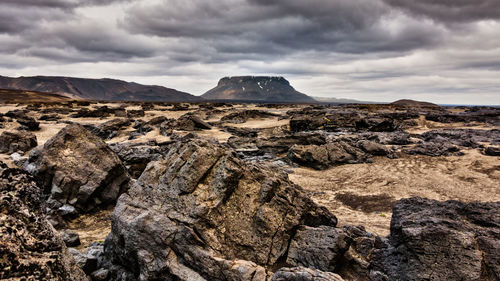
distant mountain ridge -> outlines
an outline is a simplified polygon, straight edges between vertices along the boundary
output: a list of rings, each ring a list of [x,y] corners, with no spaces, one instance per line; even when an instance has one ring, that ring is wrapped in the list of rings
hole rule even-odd
[[[220,80],[219,81],[217,86],[203,94],[202,97],[209,100],[219,100],[252,101],[274,102],[307,103],[315,103],[316,101],[312,98],[304,94],[297,91],[290,85],[289,81],[282,77],[260,76],[236,76],[234,77],[225,77]]]
[[[433,103],[421,101],[417,101],[408,99],[403,99],[390,103],[393,105],[408,107],[425,108],[442,108],[438,105]]]
[[[29,91],[10,89],[0,89],[0,103],[34,103],[39,102],[47,103],[64,102],[72,100],[70,97],[60,95],[52,93],[48,93],[33,91]]]
[[[99,79],[81,78],[54,76],[44,76],[22,77],[13,78],[11,77],[0,76],[0,88],[30,91],[35,91],[63,95],[75,98],[97,100],[122,101],[154,101],[183,102],[198,101],[202,100],[201,98],[190,94],[161,86],[147,85],[107,78]]]

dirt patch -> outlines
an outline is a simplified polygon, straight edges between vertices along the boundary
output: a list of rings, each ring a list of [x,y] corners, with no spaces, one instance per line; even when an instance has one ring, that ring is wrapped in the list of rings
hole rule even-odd
[[[350,206],[337,198],[338,194],[351,194],[358,196],[385,194],[392,196],[395,200],[416,196],[439,200],[457,200],[467,202],[476,201],[487,202],[500,200],[500,167],[498,163],[498,157],[485,156],[477,150],[464,150],[465,156],[436,157],[424,156],[406,156],[396,159],[390,159],[383,157],[376,157],[372,163],[345,165],[334,167],[324,171],[320,171],[304,168],[296,168],[289,178],[310,192],[312,199],[318,203],[325,206],[338,217],[339,225],[364,225],[370,231],[380,235],[385,235],[389,234],[390,219],[392,214],[391,210],[359,210]]]
[[[365,212],[391,212],[392,208],[396,201],[393,197],[386,194],[370,195],[359,195],[352,193],[348,192],[346,193],[340,193],[335,195],[335,199],[341,202],[345,205],[355,210],[359,210]]]
[[[111,230],[111,223],[110,216],[112,212],[112,208],[107,210],[102,210],[95,213],[82,215],[76,219],[68,223],[68,229],[76,231],[79,234],[81,245],[76,248],[83,249],[89,247],[90,243],[98,241],[99,242],[103,242]]]

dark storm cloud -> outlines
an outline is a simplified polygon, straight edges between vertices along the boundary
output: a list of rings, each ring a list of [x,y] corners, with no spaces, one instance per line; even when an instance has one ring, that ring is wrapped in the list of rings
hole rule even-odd
[[[454,90],[463,102],[475,101],[480,95],[491,100],[498,98],[498,79],[500,51],[500,0],[247,0],[0,0],[0,75],[67,75],[93,77],[114,77],[149,84],[160,84],[189,92],[201,94],[214,85],[221,76],[234,75],[285,75],[299,89],[312,95],[356,98],[364,100],[390,100],[394,97],[424,99],[441,101]],[[434,93],[444,98],[433,98]],[[473,92],[477,97],[466,96]]]
[[[434,44],[439,37],[434,30],[427,30],[414,27],[406,27],[396,34],[387,32],[380,21],[392,11],[383,2],[375,0],[312,0],[308,1],[288,0],[266,1],[262,0],[184,1],[162,1],[151,5],[141,3],[129,9],[122,26],[135,33],[148,34],[168,38],[197,38],[220,53],[273,54],[284,54],[297,51],[310,50],[352,53],[362,53],[374,51],[403,51]]]
[[[496,0],[416,0],[383,0],[387,3],[395,7],[401,8],[412,14],[424,16],[431,18],[436,21],[452,23],[461,23],[479,20],[500,19],[500,1]]]
[[[59,8],[68,9],[75,8],[80,6],[95,5],[106,5],[110,4],[114,2],[127,2],[132,0],[2,0],[2,4],[7,4],[13,6],[33,6],[43,8]]]
[[[51,8],[42,8],[34,6],[27,6],[23,7],[16,5],[12,5],[2,2],[0,4],[0,33],[7,33],[19,35],[19,33],[31,28],[33,28],[40,24],[41,21],[51,21],[68,19],[70,16],[63,10]]]
[[[15,54],[25,57],[37,57],[62,62],[114,61],[137,57],[148,57],[153,55],[158,48],[157,44],[148,44],[108,24],[104,24],[93,18],[88,18],[77,13],[77,8],[98,7],[120,2],[125,3],[130,0],[3,0],[0,4],[0,35],[5,34],[17,39],[14,44],[7,42],[0,49],[0,53]]]

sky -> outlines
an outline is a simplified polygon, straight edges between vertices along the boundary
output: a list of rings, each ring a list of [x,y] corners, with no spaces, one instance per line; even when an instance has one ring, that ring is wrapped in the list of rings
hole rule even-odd
[[[370,101],[392,101],[405,98],[448,104],[500,104],[500,0],[227,0],[0,0],[0,76],[19,76],[51,75],[98,78],[114,78],[146,84],[160,85],[199,95],[214,87],[223,76],[256,75],[285,76],[297,90],[312,96],[346,98]]]

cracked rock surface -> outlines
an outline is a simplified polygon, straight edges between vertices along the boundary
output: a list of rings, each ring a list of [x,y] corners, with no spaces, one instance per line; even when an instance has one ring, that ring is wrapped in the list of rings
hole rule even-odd
[[[324,226],[335,227],[337,220],[332,214],[309,199],[300,187],[290,182],[285,175],[270,171],[266,167],[247,164],[235,158],[232,151],[214,142],[202,140],[191,140],[177,142],[164,157],[149,164],[141,176],[128,192],[120,197],[112,217],[112,231],[105,244],[105,253],[111,260],[114,274],[126,280],[153,280],[157,279],[178,280],[267,280],[270,269],[285,260],[290,242],[299,226],[304,225],[312,227]]]

